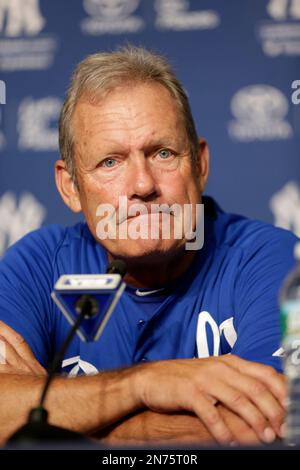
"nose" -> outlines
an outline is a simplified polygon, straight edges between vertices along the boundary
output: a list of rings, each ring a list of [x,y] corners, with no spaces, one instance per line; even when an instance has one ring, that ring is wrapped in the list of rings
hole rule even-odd
[[[150,165],[145,157],[137,158],[131,163],[130,174],[129,195],[128,195],[130,199],[148,199],[156,196],[158,192],[157,184]]]

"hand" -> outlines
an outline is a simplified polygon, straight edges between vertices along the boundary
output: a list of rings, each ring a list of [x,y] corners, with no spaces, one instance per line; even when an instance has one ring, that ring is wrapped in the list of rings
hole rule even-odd
[[[22,336],[17,333],[7,325],[0,320],[0,373],[13,374],[25,374],[43,376],[47,374],[46,370],[39,363],[34,356],[30,348]]]
[[[222,405],[218,403],[218,410],[233,436],[234,441],[232,441],[232,444],[245,445],[258,445],[262,443],[262,440],[258,438],[257,434],[255,432],[244,420],[234,413]],[[269,437],[270,440],[275,438],[275,432],[271,429]]]
[[[154,411],[161,412],[169,412],[185,410],[195,413],[201,420],[215,439],[221,443],[227,443],[235,440],[235,436],[226,424],[226,420],[218,408],[213,404],[216,400],[234,413],[246,423],[253,430],[260,441],[269,442],[277,435],[281,435],[280,429],[283,422],[284,412],[283,408],[286,392],[284,378],[271,367],[241,359],[230,355],[200,359],[161,361],[150,363],[142,367],[137,375],[137,381],[136,385],[142,405]]]

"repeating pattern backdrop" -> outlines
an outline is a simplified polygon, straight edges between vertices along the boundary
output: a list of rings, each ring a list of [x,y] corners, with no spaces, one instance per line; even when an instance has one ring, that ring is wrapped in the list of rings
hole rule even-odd
[[[76,63],[90,53],[112,49],[127,42],[148,47],[164,54],[169,58],[189,94],[199,134],[206,137],[210,145],[212,164],[207,193],[214,196],[225,210],[241,213],[289,228],[300,236],[300,0],[0,0],[0,255],[17,239],[27,232],[47,223],[73,224],[79,218],[65,208],[56,191],[53,176],[53,163],[58,156],[57,133],[57,120],[71,72]]]

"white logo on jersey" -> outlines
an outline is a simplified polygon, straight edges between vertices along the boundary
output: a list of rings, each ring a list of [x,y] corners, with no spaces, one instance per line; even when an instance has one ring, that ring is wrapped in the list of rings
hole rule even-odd
[[[41,205],[31,193],[24,193],[20,198],[18,204],[15,193],[5,192],[0,199],[0,218],[1,222],[0,227],[0,255],[2,255],[7,248],[27,233],[40,227],[45,217],[46,213],[45,207]]]
[[[45,20],[41,14],[39,6],[39,0],[0,0],[0,30],[8,37],[17,37],[26,34],[30,36],[38,35],[45,25]]]
[[[199,313],[197,326],[196,339],[198,357],[201,358],[209,357],[210,355],[208,342],[206,330],[207,326],[209,326],[213,336],[213,356],[218,356],[220,352],[220,342],[222,333],[232,349],[237,339],[237,335],[233,323],[233,317],[231,317],[222,322],[219,327],[208,311],[203,311]]]
[[[153,294],[153,293],[157,293],[157,292],[165,290],[165,288],[159,288],[161,289],[157,289],[148,291],[142,291],[139,289],[136,290],[135,293],[137,296],[141,296],[141,297]]]
[[[275,351],[272,355],[272,356],[277,357],[284,357],[284,349],[281,347]]]
[[[233,348],[237,340],[237,334],[233,322],[233,317],[228,318],[224,321],[218,326],[216,322],[213,318],[210,313],[206,311],[203,311],[199,313],[197,326],[196,339],[198,358],[206,358],[212,355],[215,356],[220,356],[220,341],[223,334],[227,342],[231,349]],[[209,326],[213,337],[213,349],[212,354],[210,354],[207,335],[207,326]],[[282,357],[284,353],[284,349],[279,348],[271,355],[275,357]]]
[[[98,371],[96,367],[92,364],[81,359],[80,356],[75,356],[70,358],[66,359],[62,362],[62,368],[69,367],[69,366],[74,364],[74,366],[68,374],[70,377],[77,376],[81,370],[85,375],[93,375],[98,373]]]

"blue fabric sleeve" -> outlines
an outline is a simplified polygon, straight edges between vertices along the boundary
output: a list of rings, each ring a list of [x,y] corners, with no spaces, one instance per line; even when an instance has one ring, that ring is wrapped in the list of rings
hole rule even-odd
[[[53,287],[53,263],[57,246],[61,237],[61,227],[54,226],[33,232],[23,238],[9,249],[0,263],[0,319],[24,337],[36,357],[43,366],[47,366],[52,353],[51,344],[52,320],[51,315],[52,309],[50,294]]]
[[[279,311],[279,293],[284,279],[295,264],[294,253],[294,245],[298,240],[292,233],[279,229],[270,231],[263,227],[260,233],[256,233],[255,238],[248,240],[249,244],[245,250],[243,260],[235,287],[235,325],[237,332],[237,340],[233,348],[232,353],[249,360],[270,365],[282,372],[282,359],[275,354],[280,348],[281,337]]]

